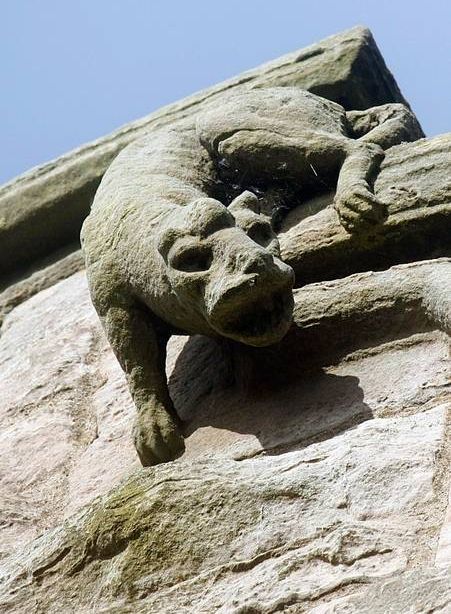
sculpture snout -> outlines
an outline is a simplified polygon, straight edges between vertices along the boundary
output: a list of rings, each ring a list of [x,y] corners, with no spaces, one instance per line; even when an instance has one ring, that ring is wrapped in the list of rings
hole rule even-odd
[[[278,258],[266,249],[261,247],[247,237],[241,248],[230,254],[231,262],[229,268],[230,272],[239,277],[246,278],[250,276],[254,276],[259,279],[259,283],[264,283],[269,285],[284,286],[292,286],[294,282],[294,274],[291,268]]]
[[[215,276],[208,285],[205,300],[209,323],[221,335],[252,345],[259,346],[268,345],[281,339],[288,329],[291,323],[293,304],[292,289],[294,281],[294,273],[291,268],[269,252],[249,239],[243,242],[242,249],[238,249],[238,243],[229,253],[222,270],[222,275]]]

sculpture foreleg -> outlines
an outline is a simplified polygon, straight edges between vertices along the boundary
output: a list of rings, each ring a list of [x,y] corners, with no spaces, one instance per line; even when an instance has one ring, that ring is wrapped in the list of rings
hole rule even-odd
[[[348,231],[367,230],[384,219],[385,211],[383,204],[379,202],[370,189],[371,176],[374,176],[383,158],[383,150],[406,141],[413,141],[425,136],[415,116],[406,106],[396,103],[391,103],[360,111],[350,111],[346,113],[346,117],[351,135],[357,139],[347,156],[341,170],[338,182],[335,203],[342,223]]]
[[[157,331],[144,307],[136,304],[123,304],[119,301],[110,306],[101,318],[108,339],[120,364],[126,375],[129,387],[138,412],[134,428],[134,440],[136,449],[143,467],[169,461],[180,455],[184,449],[184,441],[179,429],[178,420],[169,395],[165,371],[165,364],[167,336]]]
[[[334,204],[343,226],[350,232],[365,231],[377,224],[382,222],[386,215],[386,210],[384,206],[375,196],[370,186],[371,178],[375,175],[384,155],[383,151],[379,146],[372,143],[350,142],[347,153],[339,174]]]

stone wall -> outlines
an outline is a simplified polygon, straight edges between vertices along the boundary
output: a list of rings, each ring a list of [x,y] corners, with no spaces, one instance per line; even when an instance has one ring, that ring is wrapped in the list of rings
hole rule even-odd
[[[163,110],[10,183],[4,189],[5,234],[4,289],[0,299],[3,322],[0,339],[1,430],[0,485],[0,605],[4,612],[310,612],[321,614],[336,612],[447,612],[451,606],[451,555],[449,485],[450,441],[449,334],[451,329],[450,184],[446,172],[451,162],[450,134],[390,149],[374,189],[390,205],[388,221],[364,248],[340,227],[329,194],[301,204],[286,217],[280,235],[283,257],[294,266],[298,277],[294,325],[281,345],[258,351],[201,337],[172,337],[166,367],[175,406],[184,422],[187,450],[179,460],[149,469],[140,468],[130,437],[134,407],[122,374],[91,305],[82,261],[73,241],[98,181],[112,157],[138,133],[196,112],[203,100],[240,85],[301,85],[355,109],[402,98],[368,31],[354,28]],[[13,256],[22,240],[26,259]],[[41,230],[48,219],[55,219],[47,234]]]

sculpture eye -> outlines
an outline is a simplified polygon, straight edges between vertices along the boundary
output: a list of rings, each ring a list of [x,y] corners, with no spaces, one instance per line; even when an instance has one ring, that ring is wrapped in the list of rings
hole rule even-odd
[[[212,261],[212,253],[210,248],[206,246],[192,246],[183,248],[169,258],[169,263],[172,268],[180,271],[189,273],[206,271],[210,268]]]
[[[250,238],[261,246],[265,247],[274,239],[274,234],[269,223],[262,221],[254,223],[251,227],[247,229],[247,233]]]

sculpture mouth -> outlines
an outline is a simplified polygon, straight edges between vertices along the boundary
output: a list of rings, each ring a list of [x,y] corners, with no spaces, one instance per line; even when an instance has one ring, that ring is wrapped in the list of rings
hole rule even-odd
[[[225,317],[217,328],[221,335],[249,345],[260,347],[273,344],[281,340],[291,326],[294,301],[291,290],[283,289],[268,295],[260,295],[245,305],[241,304],[230,310],[231,314]]]

